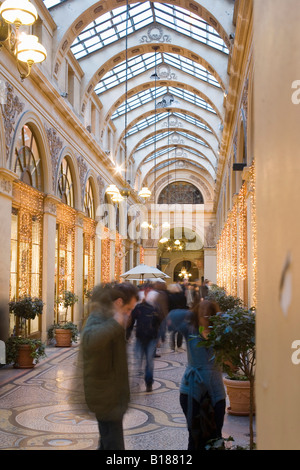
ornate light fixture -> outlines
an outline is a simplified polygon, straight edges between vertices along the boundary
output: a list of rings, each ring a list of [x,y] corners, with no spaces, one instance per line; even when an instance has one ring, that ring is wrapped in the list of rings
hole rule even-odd
[[[108,194],[112,196],[115,195],[119,194],[119,190],[116,185],[111,184],[106,190],[106,194]]]
[[[143,187],[139,193],[139,196],[145,199],[149,198],[151,195],[151,191],[147,188],[149,187]]]
[[[2,43],[9,39],[10,47],[17,59],[17,65],[22,81],[30,75],[32,66],[36,63],[43,62],[47,56],[47,51],[38,41],[38,37],[33,35],[28,35],[24,33],[19,35],[19,30],[20,26],[30,26],[37,20],[38,16],[36,8],[27,0],[5,0],[0,7],[0,14],[2,18],[9,26],[9,28],[1,21],[0,32],[0,37]],[[27,70],[25,73],[20,70],[20,62],[27,64]],[[11,25],[14,25],[16,29],[16,40],[11,33]]]
[[[111,199],[114,202],[118,203],[123,201],[124,199],[124,198],[120,193],[119,191],[118,194],[114,194]]]
[[[31,25],[37,20],[38,16],[36,8],[27,0],[5,0],[2,4],[0,8],[0,13],[4,20],[10,24],[14,24],[18,28],[22,25]]]

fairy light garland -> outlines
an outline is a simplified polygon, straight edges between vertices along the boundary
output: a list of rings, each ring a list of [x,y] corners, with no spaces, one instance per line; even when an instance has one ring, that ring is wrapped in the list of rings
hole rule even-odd
[[[43,207],[44,195],[37,190],[21,182],[16,182],[14,185],[14,201],[13,206],[18,210],[18,220],[17,237],[18,241],[17,254],[18,263],[17,268],[17,277],[18,279],[14,294],[10,287],[10,297],[14,296],[17,298],[27,295],[41,297],[42,279],[42,252],[43,230]]]
[[[144,264],[145,260],[145,251],[143,247],[141,245],[140,248],[140,264]]]
[[[84,280],[83,293],[90,291],[94,288],[95,284],[95,251],[96,229],[96,222],[89,218],[84,218],[83,226],[84,238]]]
[[[246,199],[247,187],[245,182],[240,191],[238,198],[238,242],[239,246],[238,253],[239,256],[238,261],[238,271],[240,279],[244,281],[247,279],[247,208]]]
[[[122,241],[118,232],[116,234],[115,247],[115,251],[117,255],[115,258],[115,279],[118,283],[120,281],[120,277],[122,273],[122,259],[118,257],[118,253],[122,253]]]
[[[257,297],[257,233],[256,210],[256,188],[255,183],[256,179],[255,166],[254,162],[250,168],[250,176],[249,183],[245,182],[241,188],[237,200],[229,214],[219,239],[217,246],[217,281],[218,285],[224,288],[229,295],[238,296],[238,279],[245,281],[250,273],[249,269],[252,270],[253,287],[252,288],[252,306],[256,307]],[[248,243],[249,243],[247,231],[248,220],[247,213],[247,197],[248,191],[250,192],[251,220],[251,226],[252,260],[251,267],[247,259]]]
[[[250,177],[251,199],[251,222],[252,244],[252,279],[253,283],[252,292],[252,306],[255,307],[257,306],[257,231],[256,208],[256,178],[255,161],[250,169]]]
[[[102,274],[101,281],[104,282],[109,282],[111,281],[110,277],[110,244],[111,246],[110,237],[110,232],[108,228],[103,226],[104,238],[101,242],[101,270]]]

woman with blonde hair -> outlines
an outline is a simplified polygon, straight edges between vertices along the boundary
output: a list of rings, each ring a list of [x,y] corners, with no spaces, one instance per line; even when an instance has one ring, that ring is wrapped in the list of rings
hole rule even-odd
[[[169,313],[168,320],[169,329],[174,329],[181,332],[186,341],[188,362],[180,386],[180,403],[186,418],[189,436],[188,450],[204,450],[206,445],[209,440],[221,438],[225,412],[225,400],[226,396],[223,381],[222,372],[215,363],[214,356],[214,352],[211,348],[199,347],[200,343],[206,340],[209,330],[209,323],[210,317],[218,313],[219,309],[217,304],[210,301],[204,300],[195,305],[192,310],[180,309],[173,310]]]

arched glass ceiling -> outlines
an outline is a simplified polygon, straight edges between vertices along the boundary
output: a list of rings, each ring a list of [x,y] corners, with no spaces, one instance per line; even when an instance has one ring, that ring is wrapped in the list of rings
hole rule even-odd
[[[146,128],[155,124],[155,122],[157,123],[167,118],[168,114],[169,113],[158,113],[160,114],[150,116],[142,120],[133,126],[132,127],[127,134],[127,136],[133,135],[134,134]]]
[[[168,113],[162,113],[155,115],[151,116],[144,119],[139,122],[132,127],[126,135],[129,136],[134,134],[148,127],[165,119],[168,119]],[[202,122],[192,116],[177,112],[173,112],[172,114],[173,118],[174,116],[184,120],[202,129],[212,133],[211,129],[210,129]]]
[[[170,153],[174,151],[175,151],[176,147],[174,146],[170,146],[170,147],[162,149],[153,154],[145,160],[144,160],[143,164],[146,164],[152,161],[157,159],[162,156],[170,152]],[[183,152],[186,151],[193,154],[199,158],[204,159],[205,159],[204,155],[199,152],[197,152],[197,150],[190,148],[186,148],[183,146],[180,147],[180,148]],[[182,158],[183,158],[182,154],[181,157]]]
[[[175,87],[157,87],[155,92],[155,88],[151,88],[140,92],[131,97],[125,102],[114,112],[112,116],[112,120],[113,120],[125,114],[125,113],[144,105],[149,102],[155,99],[155,95],[156,93],[156,98],[163,96],[168,93],[180,99],[187,101],[208,111],[212,113],[216,114],[215,110],[204,100],[200,97],[189,91]],[[176,103],[174,100],[173,107]]]
[[[194,136],[186,132],[180,131],[176,130],[178,131],[168,131],[160,133],[156,133],[158,134],[152,136],[143,142],[136,150],[137,151],[141,150],[150,145],[156,143],[161,140],[167,137],[171,137],[173,135],[179,135],[186,139],[192,140],[192,141],[205,147],[208,148],[208,145],[203,141],[201,139]]]
[[[178,157],[178,158],[173,160],[169,160],[159,165],[155,168],[150,171],[149,174],[151,174],[155,173],[160,170],[168,167],[171,166],[176,163],[178,164],[181,160],[182,162],[182,157]],[[191,161],[188,161],[189,164],[195,166],[195,167],[200,169],[203,170],[203,166]]]
[[[64,3],[68,0],[44,0],[45,7],[46,6],[49,10],[52,7],[62,3]]]
[[[95,92],[99,95],[112,88],[120,84],[125,82],[126,78],[129,80],[134,77],[154,67],[155,65],[155,53],[147,53],[129,59],[117,65],[106,74],[103,77],[99,83],[95,88]],[[201,65],[185,57],[178,55],[164,52],[157,54],[156,61],[157,66],[164,63],[191,75],[212,85],[220,88],[220,84],[210,72]],[[126,62],[128,66],[126,72]]]
[[[143,2],[129,5],[128,35],[148,25],[155,23],[168,27],[178,32],[188,36],[205,44],[226,54],[229,52],[224,42],[216,31],[207,23],[196,15],[180,7],[161,3]],[[126,34],[127,18],[127,10],[126,6],[122,6],[111,11],[94,20],[76,39],[71,47],[76,58],[79,59],[104,47],[123,38]]]

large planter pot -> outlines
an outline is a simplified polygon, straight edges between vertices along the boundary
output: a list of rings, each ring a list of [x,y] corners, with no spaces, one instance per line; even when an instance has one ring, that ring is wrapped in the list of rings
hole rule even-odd
[[[233,379],[224,378],[224,384],[226,385],[228,397],[229,398],[230,406],[227,410],[229,414],[239,416],[248,416],[250,413],[250,382],[246,381],[232,380]]]
[[[31,345],[27,344],[23,344],[25,345],[18,345],[18,354],[16,362],[14,366],[15,368],[22,369],[29,369],[34,368],[35,364],[34,365],[34,360],[31,356],[32,350]]]
[[[71,342],[72,335],[72,331],[67,329],[56,329],[55,331],[56,347],[71,347],[72,341]]]

